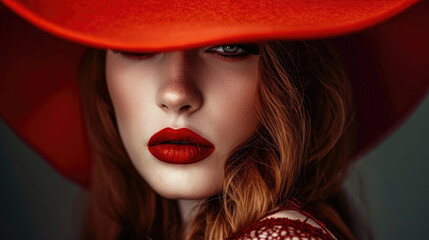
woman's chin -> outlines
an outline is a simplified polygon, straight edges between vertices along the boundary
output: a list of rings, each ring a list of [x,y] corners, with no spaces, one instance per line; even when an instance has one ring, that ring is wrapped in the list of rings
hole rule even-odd
[[[217,194],[221,191],[223,180],[223,168],[226,157],[220,157],[214,153],[205,160],[192,164],[170,164],[161,161],[148,154],[143,158],[133,157],[138,160],[132,162],[141,176],[154,191],[163,197],[169,199],[201,199],[208,198]]]
[[[221,191],[221,186],[208,185],[201,182],[195,182],[195,184],[188,185],[184,186],[185,185],[171,184],[159,184],[159,183],[150,186],[154,189],[153,190],[163,197],[169,199],[205,199],[213,196],[217,194]]]

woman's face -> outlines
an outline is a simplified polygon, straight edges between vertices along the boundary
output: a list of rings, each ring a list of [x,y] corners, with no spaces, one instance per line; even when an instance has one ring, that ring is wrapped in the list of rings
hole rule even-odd
[[[133,53],[108,50],[106,58],[106,78],[109,92],[113,104],[120,135],[130,159],[140,174],[155,191],[166,198],[177,199],[201,199],[215,195],[222,189],[223,171],[226,160],[232,150],[245,141],[255,132],[258,122],[255,106],[257,99],[257,69],[259,56],[256,44],[244,44],[234,45],[213,46],[190,50],[155,53]]]

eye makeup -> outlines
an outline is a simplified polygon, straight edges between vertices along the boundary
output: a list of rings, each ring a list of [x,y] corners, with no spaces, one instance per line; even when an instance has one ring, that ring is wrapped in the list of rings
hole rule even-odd
[[[218,57],[222,59],[227,60],[229,57],[230,60],[235,59],[243,58],[249,55],[258,55],[259,53],[259,48],[257,44],[232,44],[230,45],[220,45],[208,48],[208,49],[204,52],[217,54]]]
[[[215,54],[215,56],[222,60],[229,61],[234,61],[242,59],[250,55],[259,55],[259,48],[258,44],[250,43],[248,44],[229,44],[212,46],[203,51],[207,53]],[[112,49],[113,54],[119,54],[120,56],[130,60],[135,60],[135,61],[148,59],[159,53],[155,52],[136,52],[116,50]]]
[[[122,57],[132,60],[142,60],[147,59],[157,54],[158,53],[152,52],[135,52],[116,50],[112,49],[112,51],[114,54],[118,54]]]

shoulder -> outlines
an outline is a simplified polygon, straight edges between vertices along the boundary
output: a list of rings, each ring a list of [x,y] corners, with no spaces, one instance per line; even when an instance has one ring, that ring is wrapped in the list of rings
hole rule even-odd
[[[259,239],[279,239],[283,240],[290,239],[307,239],[336,240],[337,238],[327,229],[319,224],[318,221],[296,210],[281,210],[259,221],[254,222],[227,238],[229,240]]]

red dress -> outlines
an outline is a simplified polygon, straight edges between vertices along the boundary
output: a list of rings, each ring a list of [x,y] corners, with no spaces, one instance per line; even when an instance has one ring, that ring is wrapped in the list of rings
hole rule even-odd
[[[275,212],[283,210],[296,210],[307,217],[304,221],[291,219],[285,217],[273,218],[266,218],[260,221],[256,221],[251,223],[237,232],[229,236],[226,240],[257,240],[262,239],[269,240],[287,240],[285,239],[299,240],[303,239],[308,240],[332,240],[336,239],[340,240],[344,239],[333,226],[332,226],[312,208],[303,204],[296,200],[291,200]],[[316,227],[306,222],[309,218],[313,220],[321,227]],[[268,214],[271,215],[276,212]]]

